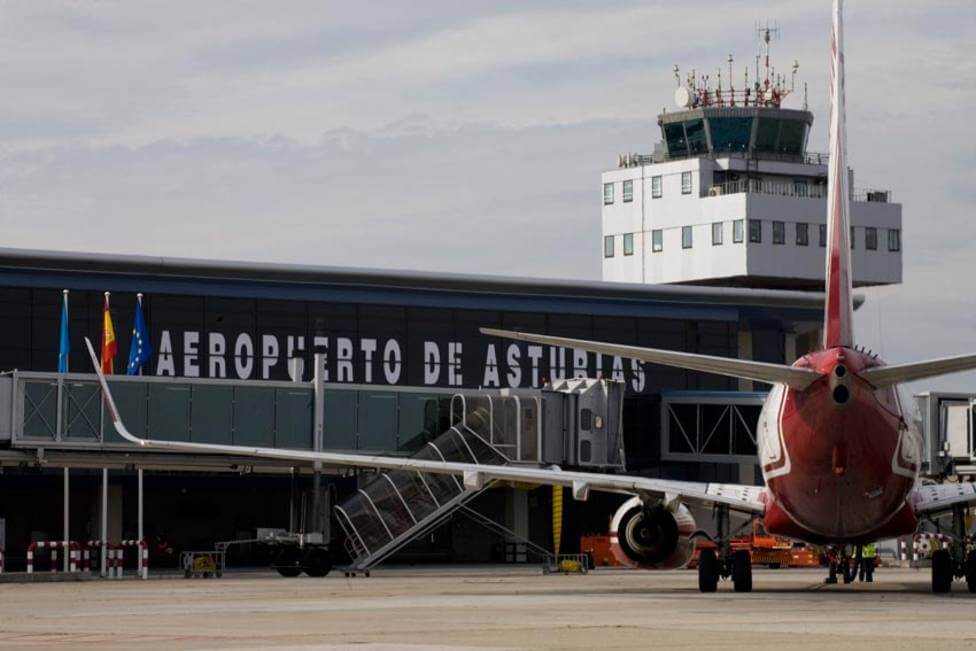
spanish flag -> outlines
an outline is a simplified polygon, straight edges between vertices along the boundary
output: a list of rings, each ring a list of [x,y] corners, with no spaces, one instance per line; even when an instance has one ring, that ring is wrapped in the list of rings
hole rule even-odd
[[[106,375],[114,373],[114,358],[117,353],[117,344],[114,327],[112,322],[109,301],[110,293],[106,291],[104,297],[103,318],[103,331],[101,353],[101,365],[102,373]]]

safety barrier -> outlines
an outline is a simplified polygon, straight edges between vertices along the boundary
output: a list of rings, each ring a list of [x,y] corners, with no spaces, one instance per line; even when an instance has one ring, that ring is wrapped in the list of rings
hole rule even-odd
[[[120,577],[122,572],[121,564],[123,560],[124,547],[135,547],[137,550],[137,576],[143,579],[148,579],[148,547],[146,541],[142,540],[130,539],[121,541],[118,547],[119,569]]]
[[[107,578],[112,579],[121,579],[123,576],[123,549],[119,546],[107,545],[106,558],[106,565],[107,563],[106,574]]]
[[[50,562],[50,571],[54,572],[58,571],[58,550],[64,550],[65,546],[65,541],[36,541],[29,545],[27,551],[27,573],[34,573],[34,561],[35,551],[45,550],[49,550]],[[81,556],[81,546],[76,541],[68,541],[67,546],[67,551],[69,562],[69,572],[78,572]]]
[[[928,560],[931,556],[932,552],[942,548],[946,545],[947,537],[940,533],[921,533],[914,535],[912,543],[912,554],[911,561],[915,562],[923,560]],[[903,555],[906,555],[907,550],[903,550]]]

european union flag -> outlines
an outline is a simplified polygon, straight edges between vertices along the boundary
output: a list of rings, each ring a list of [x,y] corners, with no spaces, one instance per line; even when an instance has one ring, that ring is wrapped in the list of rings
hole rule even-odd
[[[153,353],[152,345],[143,312],[142,294],[138,294],[137,299],[127,370],[127,375],[138,375],[144,363],[149,360]]]
[[[70,343],[68,327],[68,290],[64,290],[60,322],[59,342],[58,369],[58,373],[68,373],[68,362],[70,350]]]

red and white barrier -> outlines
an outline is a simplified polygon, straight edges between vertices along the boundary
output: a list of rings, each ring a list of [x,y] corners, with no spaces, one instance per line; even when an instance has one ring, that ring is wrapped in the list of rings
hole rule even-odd
[[[137,551],[137,576],[143,579],[148,579],[148,544],[143,540],[130,539],[121,541],[119,547],[119,554],[120,564],[119,569],[121,574],[121,562],[124,547],[135,547]]]
[[[107,571],[106,576],[110,579],[121,579],[123,575],[123,551],[121,547],[109,545],[106,553],[107,563]]]
[[[27,551],[27,573],[33,573],[34,569],[34,561],[35,551],[44,550],[49,550],[50,562],[50,572],[58,572],[58,550],[63,550],[67,554],[69,561],[69,572],[77,572],[79,568],[79,564],[81,557],[81,549],[79,544],[74,541],[69,541],[66,550],[64,541],[37,541],[30,544]]]
[[[928,559],[933,551],[945,547],[948,539],[946,536],[940,533],[923,533],[914,535],[912,549],[912,562],[916,561]]]

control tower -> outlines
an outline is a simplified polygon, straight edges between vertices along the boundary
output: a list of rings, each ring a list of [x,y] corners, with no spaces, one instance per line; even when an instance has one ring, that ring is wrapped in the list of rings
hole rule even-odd
[[[827,156],[806,150],[814,115],[806,107],[805,89],[801,108],[786,108],[784,101],[796,92],[798,63],[794,62],[788,78],[770,65],[769,44],[775,29],[759,28],[762,46],[752,71],[748,68],[733,83],[734,59],[729,54],[727,67],[710,76],[693,71],[683,76],[675,65],[677,111],[664,110],[658,117],[662,138],[651,154],[630,153],[619,156],[617,168],[603,173],[602,247],[604,280],[637,283],[673,283],[821,291],[824,277],[826,233]],[[852,256],[855,287],[901,283],[901,205],[892,202],[889,190],[855,188],[852,181]]]

